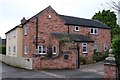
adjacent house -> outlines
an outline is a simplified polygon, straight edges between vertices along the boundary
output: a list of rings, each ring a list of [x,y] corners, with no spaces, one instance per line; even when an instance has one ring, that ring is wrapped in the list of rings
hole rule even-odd
[[[2,45],[6,45],[6,39],[2,39]]]
[[[19,25],[15,27],[9,31],[5,33],[6,35],[6,55],[11,56],[18,57],[22,57],[23,56],[21,52],[23,51],[22,46],[23,48],[22,44],[23,46],[23,36],[22,27],[23,26]]]
[[[49,69],[64,68],[74,68],[78,67],[79,61],[79,55],[83,55],[87,59],[93,55],[94,53],[94,51],[103,52],[109,49],[110,47],[111,42],[110,29],[109,27],[99,21],[75,17],[71,16],[61,15],[56,12],[50,5],[49,7],[48,7],[40,12],[29,19],[27,21],[24,17],[22,20],[22,21],[21,25],[17,26],[11,30],[6,33],[7,46],[7,55],[14,56],[20,56],[28,58],[33,58],[33,69],[46,69],[51,68]],[[48,55],[53,59],[46,59],[46,54],[48,57]],[[50,55],[51,53],[51,57]]]

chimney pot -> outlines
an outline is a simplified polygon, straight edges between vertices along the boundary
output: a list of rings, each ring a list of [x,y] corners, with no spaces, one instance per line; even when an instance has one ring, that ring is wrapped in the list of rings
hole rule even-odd
[[[23,24],[27,21],[24,16],[22,20],[21,19],[21,24]]]

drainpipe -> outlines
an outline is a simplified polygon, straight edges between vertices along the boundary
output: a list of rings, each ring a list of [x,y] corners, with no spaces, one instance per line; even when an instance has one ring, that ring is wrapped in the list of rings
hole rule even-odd
[[[36,51],[38,47],[38,16],[36,16]]]
[[[68,26],[68,35],[69,33],[69,24]]]
[[[79,59],[80,61],[79,56],[79,48],[80,50],[78,43],[77,44],[77,68],[80,68],[79,64],[80,66],[80,62]]]

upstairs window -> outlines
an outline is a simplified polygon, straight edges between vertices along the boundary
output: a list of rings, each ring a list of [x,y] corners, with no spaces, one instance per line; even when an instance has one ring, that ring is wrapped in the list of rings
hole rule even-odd
[[[27,35],[28,32],[27,28],[28,30],[28,26],[26,24],[24,27],[24,35]]]
[[[54,44],[54,46],[52,46],[52,50],[53,54],[56,54],[57,52],[57,48]]]
[[[75,26],[75,31],[79,31],[79,26]]]
[[[38,46],[38,53],[41,54],[46,54],[47,52],[47,47],[45,46]]]
[[[87,43],[82,43],[82,51],[83,53],[87,53]]]
[[[98,33],[98,29],[96,28],[91,28],[90,30],[90,34],[94,34],[97,35]]]

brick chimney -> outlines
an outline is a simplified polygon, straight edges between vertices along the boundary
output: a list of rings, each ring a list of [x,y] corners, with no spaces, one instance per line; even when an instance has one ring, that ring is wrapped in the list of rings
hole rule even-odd
[[[23,24],[27,21],[24,16],[22,20],[21,19],[21,24]]]

